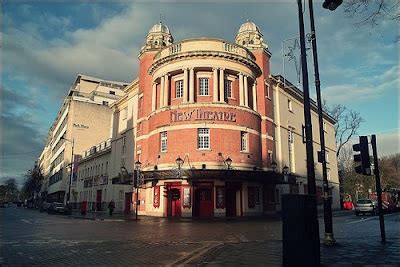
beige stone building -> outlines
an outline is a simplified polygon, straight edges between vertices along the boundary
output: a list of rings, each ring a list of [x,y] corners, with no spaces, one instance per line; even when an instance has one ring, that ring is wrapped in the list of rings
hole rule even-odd
[[[49,201],[67,202],[67,194],[70,189],[71,166],[72,152],[75,157],[75,161],[89,147],[109,138],[111,130],[111,124],[110,124],[112,112],[110,105],[123,95],[123,88],[128,84],[121,82],[109,81],[83,75],[78,75],[74,83],[71,87],[61,107],[53,124],[49,130],[47,142],[39,160],[39,165],[42,166],[46,176],[46,182],[43,186],[42,196]],[[76,176],[73,176],[72,190],[76,185]]]
[[[296,177],[296,184],[288,185],[278,185],[276,189],[275,200],[277,210],[280,210],[280,194],[294,193],[307,194],[307,178],[305,137],[304,126],[304,112],[302,91],[279,75],[271,77],[268,89],[271,94],[274,109],[275,141],[274,159],[277,164],[277,170],[281,170],[285,166],[289,167],[290,176]],[[333,198],[333,208],[339,208],[339,187],[334,126],[335,120],[327,114],[324,114],[324,125],[327,167],[327,175],[331,193]],[[320,145],[319,126],[317,108],[315,102],[311,100],[311,116],[313,129],[314,157],[316,162],[318,158],[317,153],[320,149]],[[317,198],[318,204],[322,204],[322,197],[323,193],[322,182],[322,164],[315,162],[316,174]]]

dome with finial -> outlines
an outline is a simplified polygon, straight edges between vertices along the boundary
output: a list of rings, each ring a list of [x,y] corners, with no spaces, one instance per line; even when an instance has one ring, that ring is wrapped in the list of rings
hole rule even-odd
[[[264,41],[262,37],[263,36],[258,26],[253,22],[249,20],[246,21],[246,22],[241,25],[236,36],[235,41],[238,44],[246,47],[249,49],[253,49],[264,48],[268,49],[267,45]]]
[[[260,33],[260,31],[257,25],[253,22],[247,19],[246,22],[241,25],[239,29],[238,34],[241,33],[251,31]]]
[[[158,21],[160,22],[156,24],[150,29],[149,33],[163,33],[170,34],[169,28],[164,24],[160,21]]]
[[[149,50],[158,50],[163,48],[173,43],[173,38],[171,33],[169,29],[165,24],[160,21],[160,22],[152,26],[146,37],[146,42],[144,46],[142,47],[141,51],[143,52]]]

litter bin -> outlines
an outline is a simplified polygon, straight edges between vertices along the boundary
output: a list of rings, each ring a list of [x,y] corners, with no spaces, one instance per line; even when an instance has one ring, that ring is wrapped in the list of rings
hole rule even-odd
[[[311,195],[287,194],[282,195],[282,227],[283,249],[283,266],[320,266],[320,249],[319,228],[317,216],[316,197]]]

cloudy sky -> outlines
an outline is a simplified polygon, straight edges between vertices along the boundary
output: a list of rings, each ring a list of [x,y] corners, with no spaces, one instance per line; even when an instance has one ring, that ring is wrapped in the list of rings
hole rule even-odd
[[[78,73],[111,80],[131,81],[136,78],[138,67],[137,55],[148,31],[160,18],[170,28],[175,41],[200,36],[222,38],[233,42],[240,25],[247,19],[254,21],[260,28],[272,54],[271,69],[273,74],[282,74],[282,41],[298,35],[298,21],[296,1],[248,1],[168,2],[152,2],[68,1],[2,1],[2,36],[1,137],[0,184],[5,178],[14,177],[21,183],[27,170],[32,167],[44,144],[47,131],[55,117],[64,96]],[[379,143],[378,151],[382,156],[399,152],[398,114],[399,88],[398,45],[395,41],[398,30],[395,22],[385,22],[371,30],[367,27],[356,27],[345,15],[341,6],[334,12],[322,9],[320,1],[314,1],[316,22],[320,71],[323,98],[330,104],[341,104],[360,112],[365,121],[359,130],[360,134],[377,133]],[[285,62],[285,75],[296,84],[294,62]],[[310,94],[315,96],[312,67],[309,63]],[[306,28],[309,33],[308,23]]]

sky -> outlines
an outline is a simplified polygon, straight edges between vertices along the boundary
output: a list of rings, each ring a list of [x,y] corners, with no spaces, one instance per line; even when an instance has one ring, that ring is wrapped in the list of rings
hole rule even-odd
[[[1,55],[1,94],[0,183],[9,178],[16,178],[21,186],[27,170],[32,168],[44,145],[48,130],[55,118],[65,95],[79,73],[110,80],[130,82],[137,77],[138,65],[137,56],[150,28],[161,19],[169,28],[175,41],[197,37],[214,37],[228,40],[233,42],[240,25],[249,19],[258,25],[271,52],[271,74],[283,74],[296,85],[296,72],[293,61],[285,60],[285,69],[283,73],[282,41],[299,35],[297,4],[295,0],[233,1],[165,1],[161,2],[141,1],[137,2],[121,1],[2,1]],[[341,104],[360,113],[364,120],[358,132],[361,135],[377,134],[379,156],[399,153],[399,53],[397,40],[398,28],[394,21],[384,21],[374,28],[354,26],[355,19],[347,18],[341,6],[334,12],[322,8],[322,1],[314,1],[314,8],[322,97],[330,105]],[[308,51],[310,95],[315,98],[311,49]],[[308,12],[305,8],[306,33],[310,32]],[[284,41],[285,53],[288,47],[294,45],[291,41]]]

